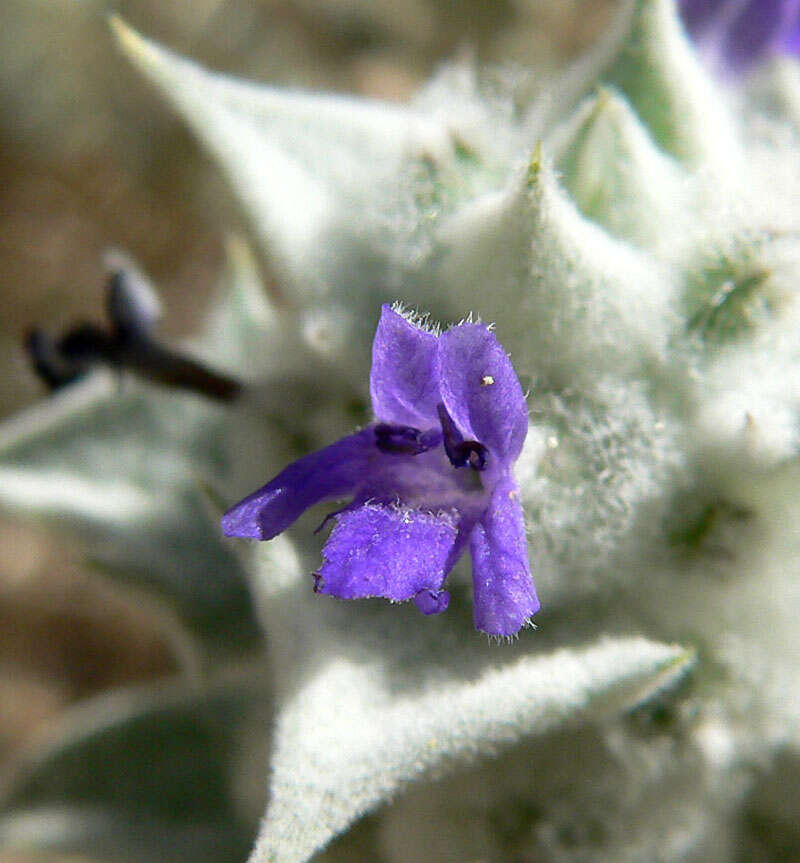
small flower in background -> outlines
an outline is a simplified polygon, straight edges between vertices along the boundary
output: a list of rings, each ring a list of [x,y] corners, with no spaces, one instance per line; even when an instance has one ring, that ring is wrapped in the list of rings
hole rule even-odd
[[[785,52],[796,54],[800,51],[800,2],[795,0],[712,0],[682,0],[680,7],[682,18],[690,34],[711,63],[721,71],[736,74],[741,73],[773,54]]]
[[[425,614],[442,613],[450,600],[443,582],[469,544],[472,557],[476,628],[494,635],[509,636],[517,632],[539,608],[528,564],[523,513],[511,467],[521,451],[529,423],[521,385],[503,348],[485,324],[464,322],[439,335],[418,326],[388,306],[384,307],[373,345],[370,391],[377,422],[289,466],[273,480],[228,511],[222,521],[225,535],[269,540],[288,528],[306,509],[322,500],[353,496],[352,503],[331,516],[337,522],[323,551],[324,563],[316,575],[315,591],[347,599],[381,596],[393,601],[413,600]]]
[[[161,314],[160,299],[147,278],[127,255],[116,250],[106,253],[106,266],[108,273],[105,301],[108,324],[104,327],[85,322],[77,323],[56,340],[42,330],[35,328],[28,333],[25,344],[32,367],[41,380],[54,392],[84,377],[95,367],[104,365],[120,372],[125,368],[143,379],[167,386],[196,392],[215,400],[232,401],[240,394],[241,385],[237,380],[208,368],[196,360],[162,344],[156,339],[154,331]]]

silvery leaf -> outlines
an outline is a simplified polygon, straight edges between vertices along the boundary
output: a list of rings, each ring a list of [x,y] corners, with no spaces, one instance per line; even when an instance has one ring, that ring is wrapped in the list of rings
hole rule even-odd
[[[685,733],[666,735],[663,727],[649,723],[640,730],[634,728],[631,716],[613,723],[587,725],[546,735],[514,747],[495,761],[460,771],[456,775],[411,789],[380,819],[378,845],[381,855],[393,863],[411,859],[418,863],[476,859],[490,863],[504,863],[509,860],[539,860],[556,863],[580,860],[589,863],[634,863],[645,860],[702,860],[711,863],[728,863],[736,837],[727,820],[742,791],[736,782],[729,782],[724,802],[720,798],[717,775]],[[680,709],[681,701],[673,698],[672,702]]]
[[[25,859],[53,859],[67,861],[87,860],[93,863],[150,863],[154,860],[175,863],[191,860],[195,863],[240,863],[246,856],[250,844],[248,835],[225,824],[211,823],[181,823],[140,813],[104,807],[76,806],[45,807],[13,812],[0,817],[0,847],[12,859],[20,859],[15,855],[25,855]]]
[[[98,697],[69,711],[45,738],[32,746],[5,781],[0,828],[0,849],[30,849],[80,852],[113,860],[142,860],[160,858],[159,847],[173,859],[225,860],[242,859],[250,846],[255,828],[252,807],[242,805],[237,766],[254,755],[241,752],[254,724],[260,732],[268,718],[266,688],[258,675],[206,687],[161,685],[124,690]]]
[[[294,296],[305,297],[322,286],[308,283],[325,235],[345,211],[352,209],[356,223],[362,214],[359,203],[372,186],[391,176],[409,155],[449,151],[451,146],[445,126],[407,108],[386,103],[260,86],[213,73],[141,37],[118,18],[112,18],[112,28],[124,52],[166,96],[218,160],[243,203],[282,280],[281,288]]]
[[[551,162],[537,147],[524,170],[517,171],[504,189],[477,197],[439,225],[438,273],[441,291],[497,325],[520,373],[539,376],[550,385],[562,387],[591,379],[606,369],[619,373],[665,353],[665,334],[671,318],[668,302],[673,289],[669,272],[649,255],[609,234],[599,224],[584,217],[559,183]]]
[[[224,369],[249,381],[258,380],[270,371],[269,362],[276,351],[270,350],[281,325],[277,312],[263,287],[255,258],[249,246],[240,236],[232,235],[226,240],[227,268],[223,278],[223,287],[209,313],[202,337],[196,340],[195,349],[217,368]]]
[[[716,175],[735,167],[741,158],[733,117],[718,85],[703,66],[682,27],[675,0],[631,0],[624,34],[608,67],[599,76],[601,81],[619,87],[630,100],[657,142],[666,150],[691,166],[702,165]]]
[[[586,100],[574,116],[553,134],[553,145],[557,154],[557,164],[564,176],[564,184],[586,217],[596,220],[614,235],[641,245],[658,248],[668,242],[662,229],[666,219],[679,220],[687,218],[688,196],[687,180],[676,161],[658,147],[625,98],[612,88],[601,88],[595,96]]]

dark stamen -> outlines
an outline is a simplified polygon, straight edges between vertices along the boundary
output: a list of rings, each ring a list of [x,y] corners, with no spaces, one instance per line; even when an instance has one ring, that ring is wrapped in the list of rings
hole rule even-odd
[[[374,429],[376,445],[383,453],[399,455],[418,455],[438,445],[441,441],[441,434],[435,428],[424,432],[414,427],[384,423],[378,423]]]
[[[220,401],[233,401],[241,393],[243,386],[240,381],[211,369],[199,362],[162,346],[150,339],[141,339],[134,343],[125,345],[115,357],[117,364],[134,372],[146,379],[167,386],[192,391]]]
[[[109,362],[116,361],[117,346],[116,340],[99,327],[89,323],[77,325],[60,338],[56,343],[56,349],[59,355],[67,362],[72,364],[77,368],[88,369],[89,365],[98,360]]]
[[[470,440],[464,440],[444,405],[441,403],[436,406],[442,428],[445,451],[453,467],[464,467],[468,465],[475,470],[482,471],[486,468],[488,450],[486,446],[476,441]]]
[[[49,336],[39,329],[32,329],[25,338],[25,347],[35,371],[50,389],[54,391],[74,381],[82,375],[85,370],[61,355],[57,347]]]
[[[462,464],[457,464],[456,466],[468,465],[477,471],[481,471],[485,469],[488,455],[488,449],[482,444],[476,441],[464,441],[456,447],[459,459],[463,459]]]
[[[56,341],[39,330],[33,330],[26,339],[26,348],[35,371],[51,390],[57,390],[83,376],[95,365],[106,364],[119,369],[127,369],[148,380],[168,386],[195,392],[220,401],[233,401],[240,393],[243,386],[240,381],[209,368],[197,361],[158,343],[150,334],[156,318],[155,298],[147,296],[129,273],[118,271],[111,274],[107,289],[107,306],[111,322],[109,330],[87,323],[78,324]]]

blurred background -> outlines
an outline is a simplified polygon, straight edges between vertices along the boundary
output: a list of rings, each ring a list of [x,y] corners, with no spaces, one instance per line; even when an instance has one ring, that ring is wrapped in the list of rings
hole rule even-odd
[[[101,255],[110,245],[125,248],[145,267],[161,290],[167,312],[160,331],[166,339],[181,339],[197,326],[221,269],[224,234],[241,225],[235,202],[211,164],[153,90],[117,55],[104,20],[107,5],[86,0],[2,0],[0,11],[0,286],[3,300],[0,331],[0,414],[5,417],[46,396],[20,349],[24,332],[36,324],[57,332],[79,319],[100,319],[103,278]],[[469,50],[480,62],[554,70],[597,39],[618,0],[171,0],[131,0],[112,4],[135,29],[217,70],[273,84],[349,92],[391,100],[406,100],[440,63]],[[18,753],[72,702],[124,683],[186,672],[186,652],[162,614],[82,567],[80,549],[13,520],[0,517],[0,779]]]

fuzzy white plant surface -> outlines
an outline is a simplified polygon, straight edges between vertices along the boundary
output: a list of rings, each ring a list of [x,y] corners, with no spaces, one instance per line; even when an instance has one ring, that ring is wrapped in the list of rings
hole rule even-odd
[[[143,539],[141,507],[149,493],[170,506],[176,537],[201,522],[175,501],[203,480],[232,502],[296,457],[366,421],[369,348],[382,302],[400,301],[446,323],[474,314],[492,322],[529,394],[530,430],[517,467],[541,612],[513,644],[488,644],[471,626],[467,589],[455,572],[451,609],[436,619],[374,600],[345,603],[312,595],[310,574],[318,565],[320,544],[310,519],[271,543],[238,550],[265,631],[274,678],[275,719],[269,768],[262,766],[270,797],[251,860],[304,862],[365,814],[384,806],[372,829],[367,860],[734,860],[742,847],[769,857],[796,842],[800,795],[775,807],[775,781],[796,783],[800,732],[800,462],[800,317],[796,271],[800,255],[800,70],[785,58],[747,82],[729,86],[710,77],[683,33],[672,0],[635,0],[614,35],[580,66],[524,104],[512,82],[462,65],[444,69],[408,107],[265,87],[217,75],[150,43],[116,18],[112,26],[124,51],[185,118],[228,176],[279,281],[280,299],[269,308],[238,245],[238,292],[217,309],[204,355],[260,381],[222,418],[202,414],[182,443],[162,423],[148,445],[173,465],[157,472],[169,495],[123,463],[105,518],[128,543]],[[108,476],[98,454],[137,445],[107,431],[132,397],[154,405],[167,396],[147,389],[103,394],[104,423],[72,392],[47,427],[7,436],[0,458],[0,499],[21,510],[72,514],[97,531]],[[202,541],[229,555],[209,522]],[[64,428],[81,461],[64,456]]]

